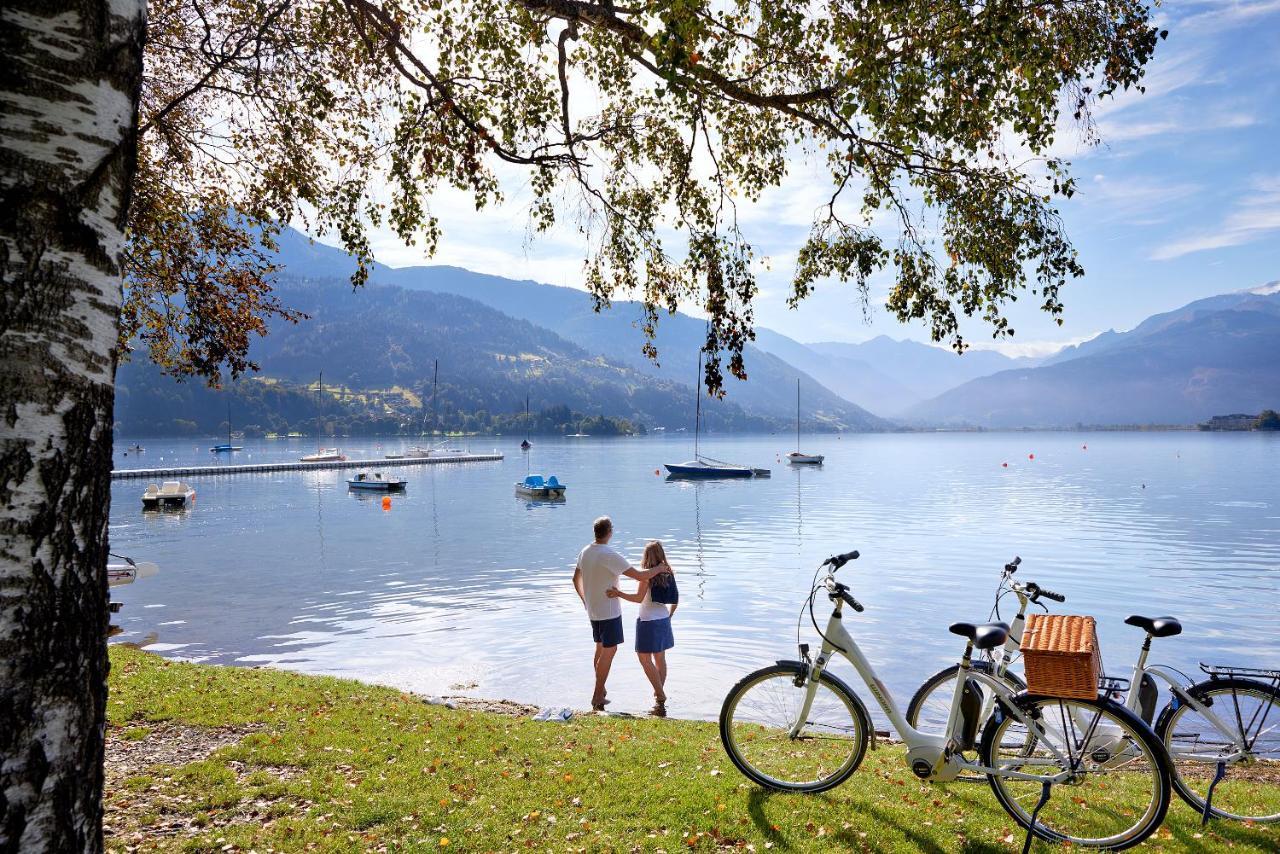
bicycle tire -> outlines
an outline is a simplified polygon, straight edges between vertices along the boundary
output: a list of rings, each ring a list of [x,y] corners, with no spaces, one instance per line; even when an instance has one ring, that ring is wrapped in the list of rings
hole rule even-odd
[[[820,676],[820,684],[828,688],[843,701],[857,727],[857,736],[849,741],[854,750],[835,773],[820,780],[805,784],[790,784],[755,768],[742,754],[731,731],[738,703],[750,688],[769,678],[781,676],[794,680],[806,673],[806,665],[800,662],[781,661],[771,666],[759,669],[739,680],[725,697],[719,717],[719,730],[722,744],[731,761],[740,772],[757,784],[778,791],[816,793],[828,790],[843,783],[860,765],[865,755],[870,738],[871,722],[864,704],[844,681],[824,670]]]
[[[1028,814],[1005,787],[999,774],[988,774],[988,780],[998,802],[1019,826],[1042,839],[1056,843],[1069,842],[1079,847],[1118,851],[1140,844],[1157,830],[1165,818],[1172,796],[1172,767],[1163,743],[1142,719],[1124,706],[1102,696],[1092,700],[1069,700],[1024,693],[1015,696],[1008,701],[1017,705],[1023,714],[1032,715],[1035,708],[1052,703],[1066,703],[1097,709],[1108,714],[1142,745],[1144,753],[1150,760],[1155,778],[1155,784],[1150,803],[1137,824],[1125,831],[1124,838],[1107,841],[1115,836],[1089,839],[1047,827],[1042,817],[1033,825]],[[1000,731],[1007,721],[1016,720],[1005,703],[1001,700],[1002,712],[990,717],[982,735],[980,748],[983,764],[997,768],[995,751]],[[1069,802],[1088,808],[1088,799],[1071,796]],[[1070,783],[1060,784],[1071,792]],[[1080,778],[1087,779],[1088,772]]]
[[[1172,728],[1184,708],[1192,708],[1188,705],[1171,700],[1158,715],[1154,729],[1170,754],[1174,789],[1181,799],[1200,814],[1204,812],[1204,800],[1180,774],[1174,746],[1170,743],[1176,733]],[[1280,712],[1280,690],[1270,684],[1247,678],[1234,677],[1223,679],[1208,679],[1187,688],[1186,692],[1198,701],[1212,700],[1212,693],[1250,691],[1271,699]],[[1212,817],[1232,820],[1268,823],[1280,821],[1280,812],[1257,816],[1236,813],[1213,806],[1210,813]],[[1222,803],[1221,794],[1218,794],[1218,804]]]

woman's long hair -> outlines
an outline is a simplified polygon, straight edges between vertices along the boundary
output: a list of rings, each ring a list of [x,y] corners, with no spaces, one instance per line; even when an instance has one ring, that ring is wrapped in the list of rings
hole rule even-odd
[[[652,568],[666,562],[666,558],[664,549],[660,541],[649,541],[643,552],[641,564],[642,568],[647,569]]]

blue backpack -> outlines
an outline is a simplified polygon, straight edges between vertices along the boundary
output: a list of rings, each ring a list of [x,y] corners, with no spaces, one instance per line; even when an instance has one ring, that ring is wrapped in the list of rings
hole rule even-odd
[[[667,605],[678,605],[679,597],[678,589],[674,575],[669,573],[664,573],[651,578],[649,591],[651,600],[655,603]]]

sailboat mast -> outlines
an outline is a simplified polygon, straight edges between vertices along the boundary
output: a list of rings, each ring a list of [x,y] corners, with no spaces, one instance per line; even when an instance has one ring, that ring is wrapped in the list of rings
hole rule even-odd
[[[698,447],[700,428],[700,407],[702,384],[702,353],[699,349],[698,358],[698,370],[695,385],[695,459],[699,459]]]
[[[525,438],[527,443],[530,433],[530,427],[529,423],[530,419],[529,398],[529,394],[526,394],[526,411],[525,416],[526,436]]]
[[[231,423],[231,405],[229,393],[228,392],[227,407],[227,445],[231,446],[231,436],[232,432]]]
[[[797,387],[796,428],[796,451],[799,452],[800,448],[800,381],[798,377],[796,383]]]
[[[438,428],[437,390],[438,378],[438,359],[433,362],[432,412],[432,435],[434,436]]]
[[[317,401],[317,452],[322,452],[322,408],[323,386],[323,373],[321,369],[319,375]]]

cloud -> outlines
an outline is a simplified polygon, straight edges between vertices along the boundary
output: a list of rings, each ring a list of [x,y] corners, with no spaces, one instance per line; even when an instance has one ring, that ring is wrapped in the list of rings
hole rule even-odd
[[[1233,210],[1214,228],[1178,238],[1157,248],[1149,257],[1153,260],[1172,260],[1192,253],[1248,244],[1280,231],[1280,175],[1259,176],[1253,180],[1250,193],[1241,199]]]
[[[1175,204],[1202,191],[1202,186],[1197,183],[1139,176],[1114,178],[1098,173],[1091,182],[1081,182],[1077,196],[1085,206],[1101,210],[1095,215],[1105,220],[1122,219],[1129,223],[1151,224],[1165,220],[1178,210]]]

